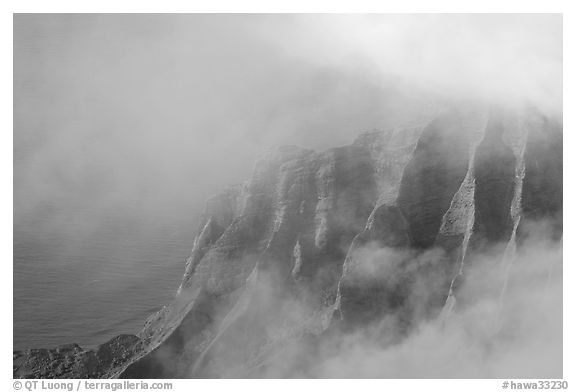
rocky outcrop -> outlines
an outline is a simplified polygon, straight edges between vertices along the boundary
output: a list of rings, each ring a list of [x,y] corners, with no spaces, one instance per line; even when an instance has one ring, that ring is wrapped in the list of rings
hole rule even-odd
[[[36,349],[13,352],[13,372],[14,378],[97,378],[108,377],[117,368],[131,360],[137,352],[142,349],[142,341],[134,335],[120,335],[93,349],[86,350],[75,344],[69,344],[60,346],[53,349]]]
[[[415,321],[452,312],[459,300],[458,286],[466,276],[466,266],[475,251],[489,244],[504,254],[512,253],[524,219],[551,218],[561,236],[562,186],[561,125],[534,112],[516,113],[465,109],[447,112],[419,126],[363,133],[352,145],[316,152],[291,146],[282,148],[259,159],[249,182],[228,190],[208,202],[175,300],[148,320],[130,354],[121,363],[104,360],[96,373],[86,366],[74,373],[44,366],[45,372],[30,363],[76,363],[91,355],[78,348],[61,358],[48,349],[42,354],[18,353],[20,364],[14,376],[162,378],[197,377],[289,377],[276,366],[271,374],[268,365],[282,357],[283,352],[306,346],[308,351],[335,332],[365,328],[390,314],[396,314],[398,331],[408,333]],[[298,365],[305,371],[304,361]]]
[[[563,160],[562,125],[554,120],[533,112],[530,116],[527,126],[527,140],[524,153],[525,171],[521,197],[521,208],[523,216],[528,220],[548,219],[553,226],[556,238],[562,236],[562,209],[563,203],[562,180],[562,164]]]

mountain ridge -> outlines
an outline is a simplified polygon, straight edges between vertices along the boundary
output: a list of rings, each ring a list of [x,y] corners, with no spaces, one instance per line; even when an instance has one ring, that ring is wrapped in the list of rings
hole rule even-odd
[[[230,188],[208,200],[181,283],[173,302],[149,318],[139,335],[120,338],[122,355],[104,355],[103,349],[85,351],[77,347],[60,356],[61,349],[24,351],[14,353],[14,377],[74,377],[169,378],[204,377],[291,377],[293,371],[277,367],[276,355],[282,357],[289,347],[296,347],[288,359],[298,362],[300,346],[319,347],[327,336],[367,327],[390,314],[398,315],[398,332],[408,334],[416,322],[452,313],[458,306],[458,287],[473,253],[490,246],[503,255],[514,251],[517,241],[522,241],[523,219],[552,218],[557,235],[562,236],[562,125],[532,110],[520,114],[497,111],[451,110],[420,126],[362,133],[352,144],[319,152],[288,145],[259,159],[248,182]],[[299,374],[307,375],[305,362],[296,364]]]

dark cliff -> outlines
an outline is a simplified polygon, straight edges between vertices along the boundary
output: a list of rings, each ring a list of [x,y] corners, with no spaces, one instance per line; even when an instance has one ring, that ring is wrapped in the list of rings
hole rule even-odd
[[[68,349],[36,350],[14,353],[14,377],[110,377],[143,378],[291,376],[276,368],[271,374],[267,365],[289,350],[293,361],[299,348],[306,345],[308,352],[335,333],[363,328],[393,312],[400,315],[399,329],[408,333],[416,319],[435,318],[458,302],[458,282],[466,276],[464,266],[472,253],[489,245],[501,250],[522,239],[524,221],[546,218],[553,222],[556,237],[562,234],[562,125],[533,111],[511,114],[494,110],[489,113],[470,111],[451,111],[418,126],[363,133],[353,144],[321,152],[285,146],[259,160],[249,181],[209,200],[175,300],[149,319],[138,336],[126,337],[86,352],[77,346]],[[365,259],[361,253],[366,247],[395,250],[384,262]],[[435,252],[436,257],[426,258],[428,252]],[[297,366],[306,367],[305,359]]]

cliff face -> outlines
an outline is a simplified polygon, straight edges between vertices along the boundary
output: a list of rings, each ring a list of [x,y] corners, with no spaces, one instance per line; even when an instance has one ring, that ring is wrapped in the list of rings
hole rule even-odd
[[[150,378],[291,376],[276,365],[270,374],[270,364],[289,350],[293,361],[300,347],[313,348],[336,331],[351,331],[368,326],[391,313],[399,315],[398,330],[408,332],[415,321],[451,312],[458,304],[458,282],[466,277],[466,263],[474,252],[489,245],[508,253],[521,237],[523,219],[550,218],[559,237],[562,231],[562,126],[534,112],[517,114],[452,111],[417,127],[364,133],[353,144],[319,153],[295,147],[285,147],[260,159],[248,183],[230,189],[208,201],[180,287],[174,301],[148,320],[128,355],[99,373],[53,372],[49,376]],[[33,353],[18,353],[20,361],[13,375],[40,377],[38,359]],[[387,252],[385,257],[373,257],[371,250]]]

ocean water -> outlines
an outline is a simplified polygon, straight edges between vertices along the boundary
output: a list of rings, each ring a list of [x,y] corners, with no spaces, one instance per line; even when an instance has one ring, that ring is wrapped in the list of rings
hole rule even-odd
[[[77,343],[84,347],[90,347],[104,342],[121,333],[136,333],[143,325],[147,317],[172,299],[179,284],[195,233],[196,220],[188,217],[158,216],[151,214],[139,218],[133,214],[90,210],[86,211],[66,211],[66,225],[61,221],[54,222],[54,211],[44,215],[14,216],[14,297],[14,319],[13,340],[14,350],[30,348],[46,348],[66,343]],[[98,225],[88,224],[97,217]]]

